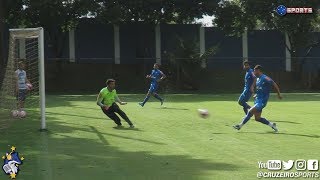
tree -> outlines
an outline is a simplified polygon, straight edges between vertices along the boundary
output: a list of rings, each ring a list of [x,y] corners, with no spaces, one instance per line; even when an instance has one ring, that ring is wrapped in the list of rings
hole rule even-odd
[[[6,40],[2,38],[4,37],[5,24],[10,24],[12,28],[13,27],[14,27],[21,23],[21,12],[23,8],[23,0],[0,0],[0,70],[3,65],[5,61],[4,58],[3,49],[4,51],[3,42]]]
[[[173,84],[179,88],[193,90],[197,90],[199,85],[199,80],[201,75],[204,74],[204,68],[201,67],[203,62],[205,65],[209,56],[218,52],[219,48],[219,45],[214,46],[209,48],[201,55],[199,51],[200,47],[198,38],[190,39],[184,39],[176,35],[176,37],[178,44],[176,49],[171,52],[167,52],[166,55],[168,57],[169,63],[168,72],[169,70],[172,78]]]
[[[163,0],[116,0],[112,1],[106,0],[102,0],[98,3],[100,6],[100,8],[96,10],[97,14],[97,18],[109,23],[134,22],[157,23],[187,23],[191,22],[196,18],[200,18],[203,14],[212,15],[217,5],[217,1],[195,0],[190,1],[180,0],[173,0],[169,1]]]
[[[261,0],[243,0],[225,1],[225,0],[220,4],[220,8],[216,10],[216,18],[214,22],[217,26],[226,32],[233,35],[241,35],[246,29],[249,30],[256,28],[258,23],[261,28],[266,30],[271,29],[275,29],[288,35],[290,46],[286,47],[291,54],[293,61],[293,70],[297,72],[301,72],[301,65],[298,60],[301,60],[300,56],[306,57],[312,48],[320,44],[320,39],[315,39],[312,32],[319,28],[320,20],[320,15],[317,13],[302,15],[295,15],[289,14],[285,16],[278,16],[275,10],[279,5],[284,5],[288,7],[312,7],[314,11],[320,7],[320,0],[311,0],[307,1],[303,0],[267,0],[269,1]],[[307,49],[307,51],[302,55],[297,52],[302,49]]]
[[[94,14],[94,18],[103,22],[115,24],[120,23],[140,22],[149,23],[169,23],[167,22],[182,23],[191,22],[195,17],[200,17],[204,14],[212,15],[214,7],[216,7],[218,3],[202,0],[193,0],[187,3],[182,0],[167,1],[161,0],[115,0],[111,1],[107,0],[95,0],[91,1],[85,0],[23,0],[25,8],[22,14],[23,18],[23,26],[28,27],[35,27],[40,26],[45,28],[48,35],[49,44],[51,44],[54,48],[55,57],[61,58],[67,31],[76,27],[81,18],[85,18],[88,13]]]
[[[26,21],[25,26],[30,27],[37,27],[41,26],[46,30],[49,43],[53,46],[55,57],[60,58],[62,57],[62,53],[67,35],[66,33],[71,29],[75,28],[81,17],[82,17],[92,10],[98,7],[95,2],[91,2],[86,0],[26,0],[25,3],[26,8],[25,11],[25,17]]]

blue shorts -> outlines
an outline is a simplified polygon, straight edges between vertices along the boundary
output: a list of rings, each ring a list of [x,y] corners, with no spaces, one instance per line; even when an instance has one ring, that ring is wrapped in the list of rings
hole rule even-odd
[[[158,87],[157,84],[151,84],[149,90],[150,93],[156,93]]]
[[[27,93],[27,89],[19,89],[17,97],[18,102],[19,101],[25,101]]]
[[[240,103],[244,102],[248,102],[249,100],[252,95],[253,94],[249,91],[251,90],[244,90],[240,96],[238,100],[239,103],[242,102]]]
[[[254,103],[254,107],[260,112],[261,112],[263,108],[267,105],[267,101],[258,100],[256,99]]]

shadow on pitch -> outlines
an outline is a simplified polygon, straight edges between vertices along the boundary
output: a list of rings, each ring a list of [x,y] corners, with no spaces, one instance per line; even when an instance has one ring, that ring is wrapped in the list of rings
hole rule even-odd
[[[290,121],[277,121],[279,120],[275,121],[276,122],[286,123],[295,124],[301,124],[301,123]]]
[[[279,135],[294,136],[301,137],[316,138],[320,138],[320,136],[318,135],[311,135],[303,134],[289,133],[281,132],[275,133],[274,131],[262,132],[241,132],[241,131],[238,133],[242,133],[247,134],[245,133],[251,134],[249,133],[256,134],[272,134]]]
[[[82,118],[93,119],[99,119],[104,120],[107,118],[103,118],[92,116],[86,116],[74,114],[68,113],[69,114],[65,113],[56,113],[48,112],[47,110],[46,114],[50,116],[51,114],[51,116],[58,115],[69,116]]]
[[[23,173],[19,175],[24,179],[76,179],[80,180],[95,179],[105,179],[106,175],[111,179],[131,179],[135,180],[146,179],[173,179],[196,180],[205,176],[209,172],[237,172],[241,167],[237,163],[229,162],[216,162],[203,158],[195,158],[188,154],[179,154],[175,151],[174,146],[169,146],[165,144],[157,137],[146,139],[141,139],[145,136],[139,132],[133,132],[129,131],[123,132],[118,131],[111,128],[105,130],[91,125],[87,122],[83,121],[67,122],[61,117],[53,115],[48,117],[48,131],[42,134],[38,131],[39,123],[39,118],[31,118],[26,121],[20,121],[14,124],[15,126],[6,130],[6,133],[1,133],[1,140],[9,140],[0,142],[1,147],[7,147],[8,143],[13,143],[28,159],[29,166],[24,166]],[[172,153],[161,153],[162,149]]]
[[[118,130],[132,131],[142,131],[140,129],[135,127],[136,128],[124,127],[119,127],[116,126],[112,128]]]
[[[156,107],[158,108],[154,107],[152,108],[157,109],[171,110],[190,110],[186,108],[180,108],[166,107]]]

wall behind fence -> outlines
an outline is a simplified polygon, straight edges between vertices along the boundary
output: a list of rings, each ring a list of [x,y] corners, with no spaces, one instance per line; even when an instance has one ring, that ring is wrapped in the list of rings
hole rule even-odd
[[[200,32],[200,25],[169,25],[161,24],[158,28],[154,25],[142,24],[123,24],[118,25],[104,24],[96,22],[91,19],[83,19],[74,31],[64,33],[62,37],[56,45],[46,29],[45,45],[47,89],[50,91],[69,90],[95,90],[104,85],[105,79],[111,77],[119,79],[118,86],[126,90],[139,91],[143,92],[147,90],[148,83],[144,77],[152,68],[153,62],[159,62],[164,64],[168,63],[166,52],[175,52],[179,45],[178,38],[189,39],[201,43]],[[218,45],[218,52],[210,56],[207,62],[206,74],[201,80],[201,90],[213,91],[227,89],[233,91],[237,91],[243,85],[243,73],[241,70],[241,63],[244,58],[247,58],[255,64],[260,64],[264,66],[268,74],[275,75],[274,80],[284,81],[279,84],[285,84],[286,89],[305,87],[307,85],[296,84],[294,73],[286,72],[286,58],[285,35],[277,31],[249,31],[246,36],[238,37],[228,36],[216,28],[210,27],[204,29],[204,45],[206,49]],[[316,46],[310,50],[308,57],[301,60],[302,67],[304,75],[302,81],[308,83],[319,80],[320,62],[320,47]],[[6,46],[1,50],[7,52],[7,41],[2,43]],[[305,54],[309,49],[299,50],[301,55]],[[320,38],[320,33],[313,33],[315,38]],[[320,84],[316,82],[313,84]]]
[[[146,93],[149,87],[149,81],[144,77],[152,68],[152,64],[91,64],[83,63],[75,64],[65,63],[61,64],[57,67],[57,63],[46,63],[46,88],[48,92],[67,92],[71,93],[84,92],[98,92],[105,84],[106,79],[113,78],[117,80],[117,87],[120,93],[130,92],[141,93]],[[225,69],[213,70],[207,70],[202,74],[202,78],[198,80],[200,85],[198,91],[207,93],[222,92],[226,93],[231,92],[241,92],[244,84],[244,72],[240,70],[229,70]],[[303,91],[308,88],[310,76],[316,77],[318,74],[303,73],[301,84],[295,80],[295,74],[291,72],[277,72],[267,71],[266,74],[270,76],[273,80],[277,82],[283,91],[291,92],[296,90]],[[168,87],[168,82],[164,81],[160,87],[161,93],[166,92],[168,93],[181,92],[180,90],[176,91]],[[320,89],[319,77],[313,79],[318,82],[313,82],[312,89]],[[173,78],[168,74],[167,80],[172,80]],[[166,69],[163,69],[164,73],[167,73]]]
[[[221,68],[237,70],[241,69],[241,64],[243,60],[242,48],[242,38],[240,37],[228,36],[223,33],[223,31],[219,30],[216,28],[205,28],[205,45],[206,49],[207,49],[214,46],[218,46],[218,50],[216,54],[213,54],[209,57],[208,62],[208,68],[211,69],[221,69]]]
[[[179,45],[178,38],[193,40],[199,43],[199,25],[172,25],[160,24],[160,47],[156,47],[156,26],[148,24],[123,24],[117,26],[119,30],[118,34],[119,42],[115,42],[117,38],[114,25],[108,25],[95,22],[90,19],[88,20],[83,20],[74,31],[74,39],[75,63],[106,63],[110,64],[120,62],[122,64],[151,64],[155,62],[168,63],[167,52],[175,52]],[[228,69],[238,70],[241,65],[241,61],[245,58],[249,58],[254,64],[261,64],[271,71],[282,72],[286,70],[286,58],[285,35],[277,31],[272,30],[266,31],[255,30],[247,33],[247,39],[240,37],[228,36],[216,28],[212,27],[205,27],[205,49],[218,45],[218,52],[209,57],[207,65],[208,69],[219,69],[228,67]],[[59,56],[54,54],[54,47],[50,44],[50,40],[46,39],[47,44],[46,53],[49,61],[58,59],[69,60],[70,50],[72,42],[69,42],[70,34],[67,33],[63,43],[63,53]],[[317,72],[320,62],[320,47],[314,47],[308,55],[308,58],[302,61],[303,70],[307,72]],[[247,57],[244,53],[243,45],[245,40],[247,44]],[[305,54],[307,50],[299,50],[301,57]],[[320,38],[320,33],[313,33],[316,38]],[[160,56],[156,58],[156,51],[160,51]],[[114,53],[119,51],[119,57]],[[119,43],[119,48],[115,45]],[[115,59],[119,58],[119,61]]]

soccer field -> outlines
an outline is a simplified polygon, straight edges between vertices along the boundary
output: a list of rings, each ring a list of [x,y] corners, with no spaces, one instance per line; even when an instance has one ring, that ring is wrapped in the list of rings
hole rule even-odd
[[[95,102],[96,95],[47,95],[47,120],[48,132],[39,132],[40,121],[32,115],[32,110],[26,119],[11,121],[10,127],[1,129],[0,148],[1,157],[13,145],[17,147],[17,151],[26,158],[16,179],[23,180],[100,180],[104,179],[121,180],[125,179],[134,180],[171,180],[179,179],[183,180],[242,179],[257,179],[258,171],[270,172],[266,169],[259,169],[258,165],[259,161],[275,160],[320,159],[320,137],[319,133],[320,121],[320,94],[315,93],[305,94],[283,94],[284,99],[279,101],[273,93],[269,102],[262,115],[269,120],[277,123],[280,132],[275,134],[270,127],[254,121],[253,117],[240,131],[233,130],[232,125],[239,123],[244,115],[242,109],[237,103],[238,94],[218,94],[214,95],[188,94],[165,95],[165,108],[160,107],[160,103],[153,98],[142,108],[137,103],[145,98],[143,94],[124,94],[118,96],[129,104],[120,107],[124,110],[135,125],[136,129],[130,129],[124,120],[124,129],[115,129],[115,124],[103,114]],[[204,120],[197,115],[197,108],[209,109],[210,117]],[[0,179],[10,179],[5,173],[0,173]],[[297,172],[294,167],[288,172]],[[252,105],[252,99],[248,104]]]

